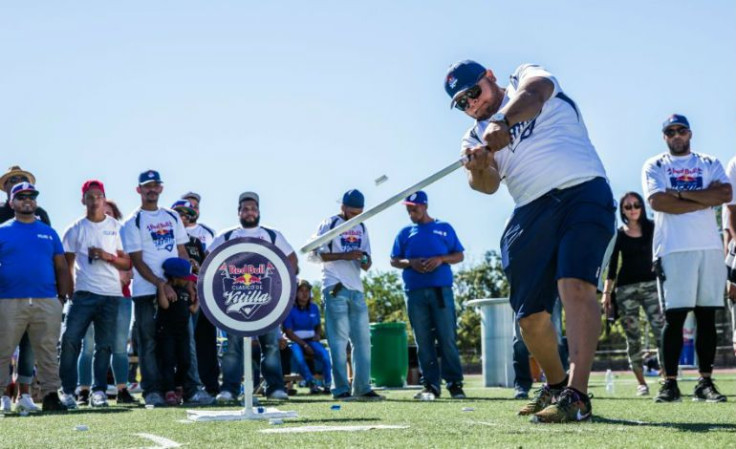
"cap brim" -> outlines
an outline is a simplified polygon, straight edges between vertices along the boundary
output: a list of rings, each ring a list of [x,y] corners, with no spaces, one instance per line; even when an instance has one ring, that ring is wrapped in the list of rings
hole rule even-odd
[[[163,182],[162,180],[150,179],[152,180],[147,180],[141,183],[138,184],[141,185],[146,185],[151,183],[156,182],[160,184],[163,184]]]
[[[24,189],[26,190],[21,190],[13,193],[12,196],[13,200],[17,195],[24,193],[29,193],[29,192],[34,194],[34,198],[38,196],[40,192],[38,190],[28,189]]]
[[[418,202],[404,201],[403,204],[408,205],[416,206],[419,205],[425,205],[428,203]]]
[[[474,86],[472,85],[471,85],[459,91],[453,96],[451,100],[450,107],[451,109],[455,107],[457,98],[459,97],[472,87]]]
[[[0,187],[5,185],[8,179],[13,176],[22,176],[26,177],[31,184],[35,184],[35,177],[31,173],[24,170],[13,170],[0,177]]]
[[[686,129],[690,130],[690,127],[687,125],[682,123],[676,122],[671,124],[670,124],[662,128],[662,132],[664,132],[668,129],[674,126],[678,126],[678,125],[683,127]]]

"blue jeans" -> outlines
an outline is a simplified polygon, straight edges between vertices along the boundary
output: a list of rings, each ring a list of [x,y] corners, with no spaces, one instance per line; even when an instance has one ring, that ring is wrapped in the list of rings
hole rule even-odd
[[[81,348],[82,341],[91,323],[95,323],[97,330],[95,334],[95,347],[93,363],[94,376],[93,391],[105,391],[107,387],[107,374],[109,367],[113,341],[116,330],[118,305],[120,298],[115,296],[103,296],[84,291],[78,291],[74,293],[65,321],[61,342],[61,352],[59,366],[59,373],[62,384],[62,388],[65,394],[73,394],[78,381],[77,362]]]
[[[323,364],[324,382],[325,385],[330,385],[332,380],[331,373],[330,357],[325,347],[320,342],[311,340],[306,343],[311,347],[314,352],[314,359],[319,361]],[[293,343],[290,346],[293,356],[297,364],[298,371],[305,381],[310,382],[313,380],[313,376],[305,359],[304,350],[302,347],[297,344]]]
[[[156,355],[156,330],[155,313],[156,295],[148,295],[146,296],[133,297],[134,309],[134,315],[136,324],[134,328],[136,335],[138,346],[139,365],[141,374],[141,385],[144,397],[151,393],[161,393],[160,378]]]
[[[129,298],[121,297],[119,301],[116,324],[116,330],[112,347],[112,369],[115,381],[117,385],[126,384],[128,375],[128,368],[129,362],[127,350],[132,310],[132,300]],[[92,357],[94,346],[94,325],[89,327],[82,343],[82,347],[78,362],[78,372],[79,378],[78,382],[80,386],[87,386],[91,385],[92,367]]]
[[[267,384],[266,394],[268,395],[277,390],[285,391],[279,345],[281,330],[277,327],[265,334],[257,337],[261,347],[260,367]],[[243,356],[243,338],[227,333],[227,348],[222,357],[222,368],[223,380],[221,390],[229,391],[234,396],[238,396],[242,380],[244,363]]]
[[[417,347],[419,364],[422,372],[424,385],[431,385],[439,392],[441,383],[440,377],[444,378],[448,387],[455,385],[462,385],[463,379],[462,368],[456,342],[456,317],[453,291],[451,287],[417,289],[407,291],[407,307],[409,319],[413,330]],[[438,361],[437,346],[439,346],[441,357],[441,367]]]
[[[35,359],[27,332],[25,332],[21,340],[20,339],[16,371],[18,376],[17,380],[19,384],[24,384],[28,385],[32,383],[34,374]]]
[[[514,387],[521,390],[528,391],[531,389],[533,382],[529,361],[530,354],[521,336],[518,320],[515,320],[515,324],[513,336],[513,366],[515,374]],[[568,356],[566,343],[562,336],[562,323],[561,319],[562,305],[558,297],[555,303],[551,317],[557,336],[558,349],[564,369],[567,370],[569,366]]]
[[[351,392],[347,374],[347,355],[346,351],[349,340],[352,346],[352,359],[354,376],[352,390],[353,396],[360,396],[371,391],[370,379],[371,355],[368,309],[362,292],[345,288],[341,289],[336,298],[329,293],[333,286],[329,286],[323,290],[323,296],[325,307],[325,320],[326,332],[332,360],[332,375],[333,379],[332,394],[336,396]]]

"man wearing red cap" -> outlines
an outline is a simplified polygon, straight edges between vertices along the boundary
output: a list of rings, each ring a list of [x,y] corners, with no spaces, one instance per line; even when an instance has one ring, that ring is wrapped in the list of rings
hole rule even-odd
[[[63,393],[60,400],[69,409],[76,408],[77,404],[74,394],[78,378],[77,363],[83,339],[90,325],[94,322],[95,334],[95,346],[93,371],[94,375],[92,391],[88,404],[93,407],[107,407],[107,374],[110,364],[113,341],[116,331],[118,305],[122,294],[119,271],[130,269],[131,263],[129,256],[123,251],[121,236],[121,223],[105,214],[105,191],[103,183],[97,180],[89,180],[82,185],[82,203],[86,208],[86,215],[75,222],[65,231],[63,238],[64,251],[68,265],[74,268],[74,293],[71,305],[66,315],[64,330],[61,341],[60,370]],[[116,378],[118,384],[126,382]]]

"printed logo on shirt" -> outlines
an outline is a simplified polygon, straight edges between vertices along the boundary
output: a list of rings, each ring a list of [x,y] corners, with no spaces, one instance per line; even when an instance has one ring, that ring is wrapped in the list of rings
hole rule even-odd
[[[117,235],[117,232],[113,230],[103,230],[103,235],[108,236],[113,236]]]
[[[511,137],[511,141],[509,144],[509,148],[513,153],[520,143],[531,136],[533,133],[536,122],[536,118],[530,121],[526,121],[517,123],[510,128],[509,132]]]
[[[147,229],[151,236],[154,245],[157,250],[164,250],[170,252],[172,251],[175,245],[174,232],[172,223],[168,221],[160,223],[147,225]]]
[[[53,240],[53,238],[51,235],[45,234],[37,234],[37,237],[41,239],[48,240]]]
[[[678,190],[699,190],[703,188],[703,169],[696,167],[691,169],[689,168],[678,169],[670,167],[666,169],[672,188]]]
[[[445,237],[447,237],[448,233],[446,231],[438,230],[440,229],[436,229],[432,231],[435,234]]]
[[[340,239],[342,247],[345,252],[360,249],[362,242],[362,232],[357,230],[350,230],[340,235]]]

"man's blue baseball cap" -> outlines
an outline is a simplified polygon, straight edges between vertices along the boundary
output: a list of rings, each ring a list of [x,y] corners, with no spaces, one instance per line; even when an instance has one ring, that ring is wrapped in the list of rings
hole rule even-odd
[[[428,199],[427,194],[423,191],[418,191],[407,197],[403,203],[407,205],[414,205],[412,206],[421,205],[428,205]]]
[[[348,207],[362,209],[364,206],[364,196],[359,190],[355,189],[351,189],[343,194],[342,204]]]
[[[454,107],[457,98],[468,89],[476,85],[486,72],[485,68],[477,62],[470,60],[464,60],[454,63],[449,68],[445,80],[445,89],[447,93],[451,98],[451,107]]]
[[[138,181],[139,185],[144,185],[152,182],[163,183],[160,176],[159,172],[152,170],[148,170],[143,172],[139,175]]]
[[[688,129],[690,129],[689,123],[686,117],[682,115],[678,114],[673,114],[667,118],[662,125],[662,129],[663,133],[668,127],[675,125],[680,125]]]

